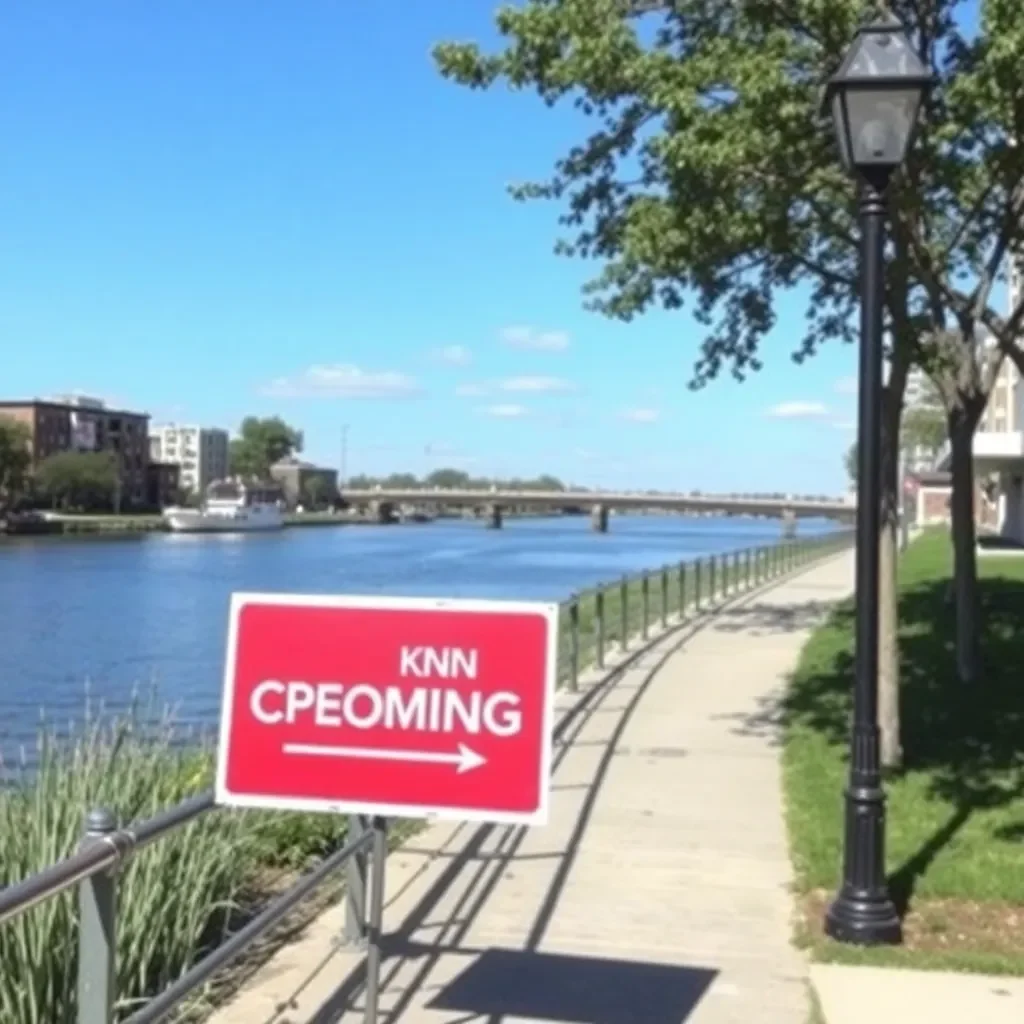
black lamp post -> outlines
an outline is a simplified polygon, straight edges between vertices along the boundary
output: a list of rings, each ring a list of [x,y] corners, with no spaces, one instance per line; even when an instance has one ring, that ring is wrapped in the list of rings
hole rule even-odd
[[[898,20],[889,16],[862,28],[827,87],[824,102],[833,119],[843,165],[858,179],[861,234],[861,332],[859,362],[858,450],[858,495],[856,529],[856,611],[854,717],[851,739],[849,783],[845,792],[843,883],[826,916],[825,931],[836,940],[866,945],[901,941],[901,921],[888,894],[885,871],[885,798],[881,780],[877,718],[881,415],[885,192],[892,174],[904,163],[914,133],[920,107],[932,80]]]

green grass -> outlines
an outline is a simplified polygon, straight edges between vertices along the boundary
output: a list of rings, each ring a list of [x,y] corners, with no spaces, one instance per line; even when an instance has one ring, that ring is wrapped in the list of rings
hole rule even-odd
[[[906,941],[902,947],[858,951],[823,939],[817,926],[822,907],[838,883],[852,672],[853,604],[844,604],[805,646],[787,701],[784,772],[788,824],[798,885],[809,921],[802,937],[821,959],[1024,974],[1024,930],[1016,923],[1024,908],[1024,561],[1005,558],[979,560],[984,678],[976,687],[965,687],[955,678],[953,610],[949,597],[951,554],[946,532],[926,533],[903,556],[900,571],[901,712],[904,767],[887,781],[888,869],[892,896],[905,916]]]

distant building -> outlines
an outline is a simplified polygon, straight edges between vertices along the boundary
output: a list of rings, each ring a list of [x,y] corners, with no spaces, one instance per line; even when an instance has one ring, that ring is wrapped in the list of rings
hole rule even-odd
[[[155,462],[172,463],[180,467],[180,488],[191,493],[204,494],[210,482],[227,478],[229,469],[228,462],[229,444],[227,431],[219,428],[206,428],[195,425],[164,424],[155,426],[150,431],[150,459]]]
[[[175,463],[154,462],[150,461],[147,467],[147,504],[153,509],[162,509],[178,502],[180,491],[180,467]]]
[[[301,504],[310,505],[333,503],[338,497],[338,475],[336,470],[320,467],[291,457],[280,460],[270,468],[270,477],[281,486],[288,504],[292,506]]]
[[[49,456],[62,452],[110,452],[115,455],[119,472],[121,506],[139,508],[145,506],[147,498],[147,466],[149,461],[148,414],[107,408],[101,400],[78,395],[19,401],[0,401],[0,414],[22,423],[29,429],[33,470]]]

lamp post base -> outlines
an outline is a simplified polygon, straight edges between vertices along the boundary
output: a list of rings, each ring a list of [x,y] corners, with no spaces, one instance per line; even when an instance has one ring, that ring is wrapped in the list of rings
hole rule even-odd
[[[884,890],[880,893],[848,892],[844,888],[828,908],[825,919],[824,930],[828,936],[840,942],[862,946],[885,945],[896,945],[902,943],[902,925],[894,905]]]

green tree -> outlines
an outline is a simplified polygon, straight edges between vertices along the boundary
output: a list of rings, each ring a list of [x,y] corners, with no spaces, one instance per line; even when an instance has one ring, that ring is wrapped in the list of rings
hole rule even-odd
[[[31,464],[31,434],[25,425],[9,417],[0,416],[0,512],[13,503],[24,493],[28,480],[28,475]]]
[[[851,486],[856,486],[858,477],[857,467],[858,459],[858,446],[855,440],[847,450],[844,456],[844,466]]]
[[[707,331],[696,357],[692,386],[701,387],[726,369],[739,378],[761,367],[763,341],[776,325],[778,296],[801,284],[807,296],[806,327],[792,355],[799,363],[828,341],[854,340],[859,293],[855,187],[838,165],[833,132],[820,113],[821,83],[835,70],[859,23],[876,10],[868,0],[745,0],[529,0],[496,12],[503,48],[486,54],[474,43],[445,43],[434,51],[443,75],[480,90],[499,82],[536,93],[548,106],[570,102],[594,127],[555,162],[547,179],[514,187],[515,198],[558,200],[566,233],[555,251],[600,263],[602,270],[585,288],[589,308],[626,321],[657,305],[673,311],[689,303]],[[891,367],[883,398],[883,580],[882,595],[883,758],[890,766],[899,760],[896,693],[895,582],[899,424],[907,375],[914,363],[930,365],[935,334],[952,321],[972,339],[979,322],[989,327],[997,343],[984,353],[965,345],[953,353],[961,425],[952,442],[964,450],[1003,353],[1014,357],[1024,304],[1002,317],[990,299],[1006,255],[1022,242],[1020,205],[1024,149],[1014,143],[1022,132],[1020,62],[1024,49],[1024,24],[1017,0],[987,0],[980,22],[961,16],[977,6],[967,0],[899,0],[893,6],[937,75],[938,85],[926,107],[921,135],[888,196],[894,226],[885,292]],[[956,562],[958,585],[958,665],[963,679],[976,676],[973,519],[963,517],[973,498],[961,471]]]
[[[345,489],[360,490],[366,490],[371,489],[377,485],[380,481],[376,478],[363,474],[349,477],[345,484]]]
[[[107,510],[116,504],[120,481],[116,457],[110,452],[82,452],[68,451],[53,454],[42,461],[36,471],[34,479],[36,489],[56,506],[64,509],[77,508],[87,511]]]
[[[946,414],[941,406],[916,406],[907,409],[903,415],[901,427],[902,445],[905,453],[926,452],[932,457],[937,456],[948,437]]]
[[[414,474],[399,472],[391,474],[381,481],[381,486],[385,489],[408,489],[420,487],[421,483]]]
[[[242,421],[238,437],[231,441],[229,456],[230,470],[233,475],[249,479],[265,480],[268,476],[270,467],[276,462],[302,450],[303,436],[301,432],[289,426],[279,416],[265,418],[247,417]]]
[[[451,468],[439,468],[428,475],[424,481],[424,486],[449,489],[466,489],[470,483],[470,476],[463,471]]]

